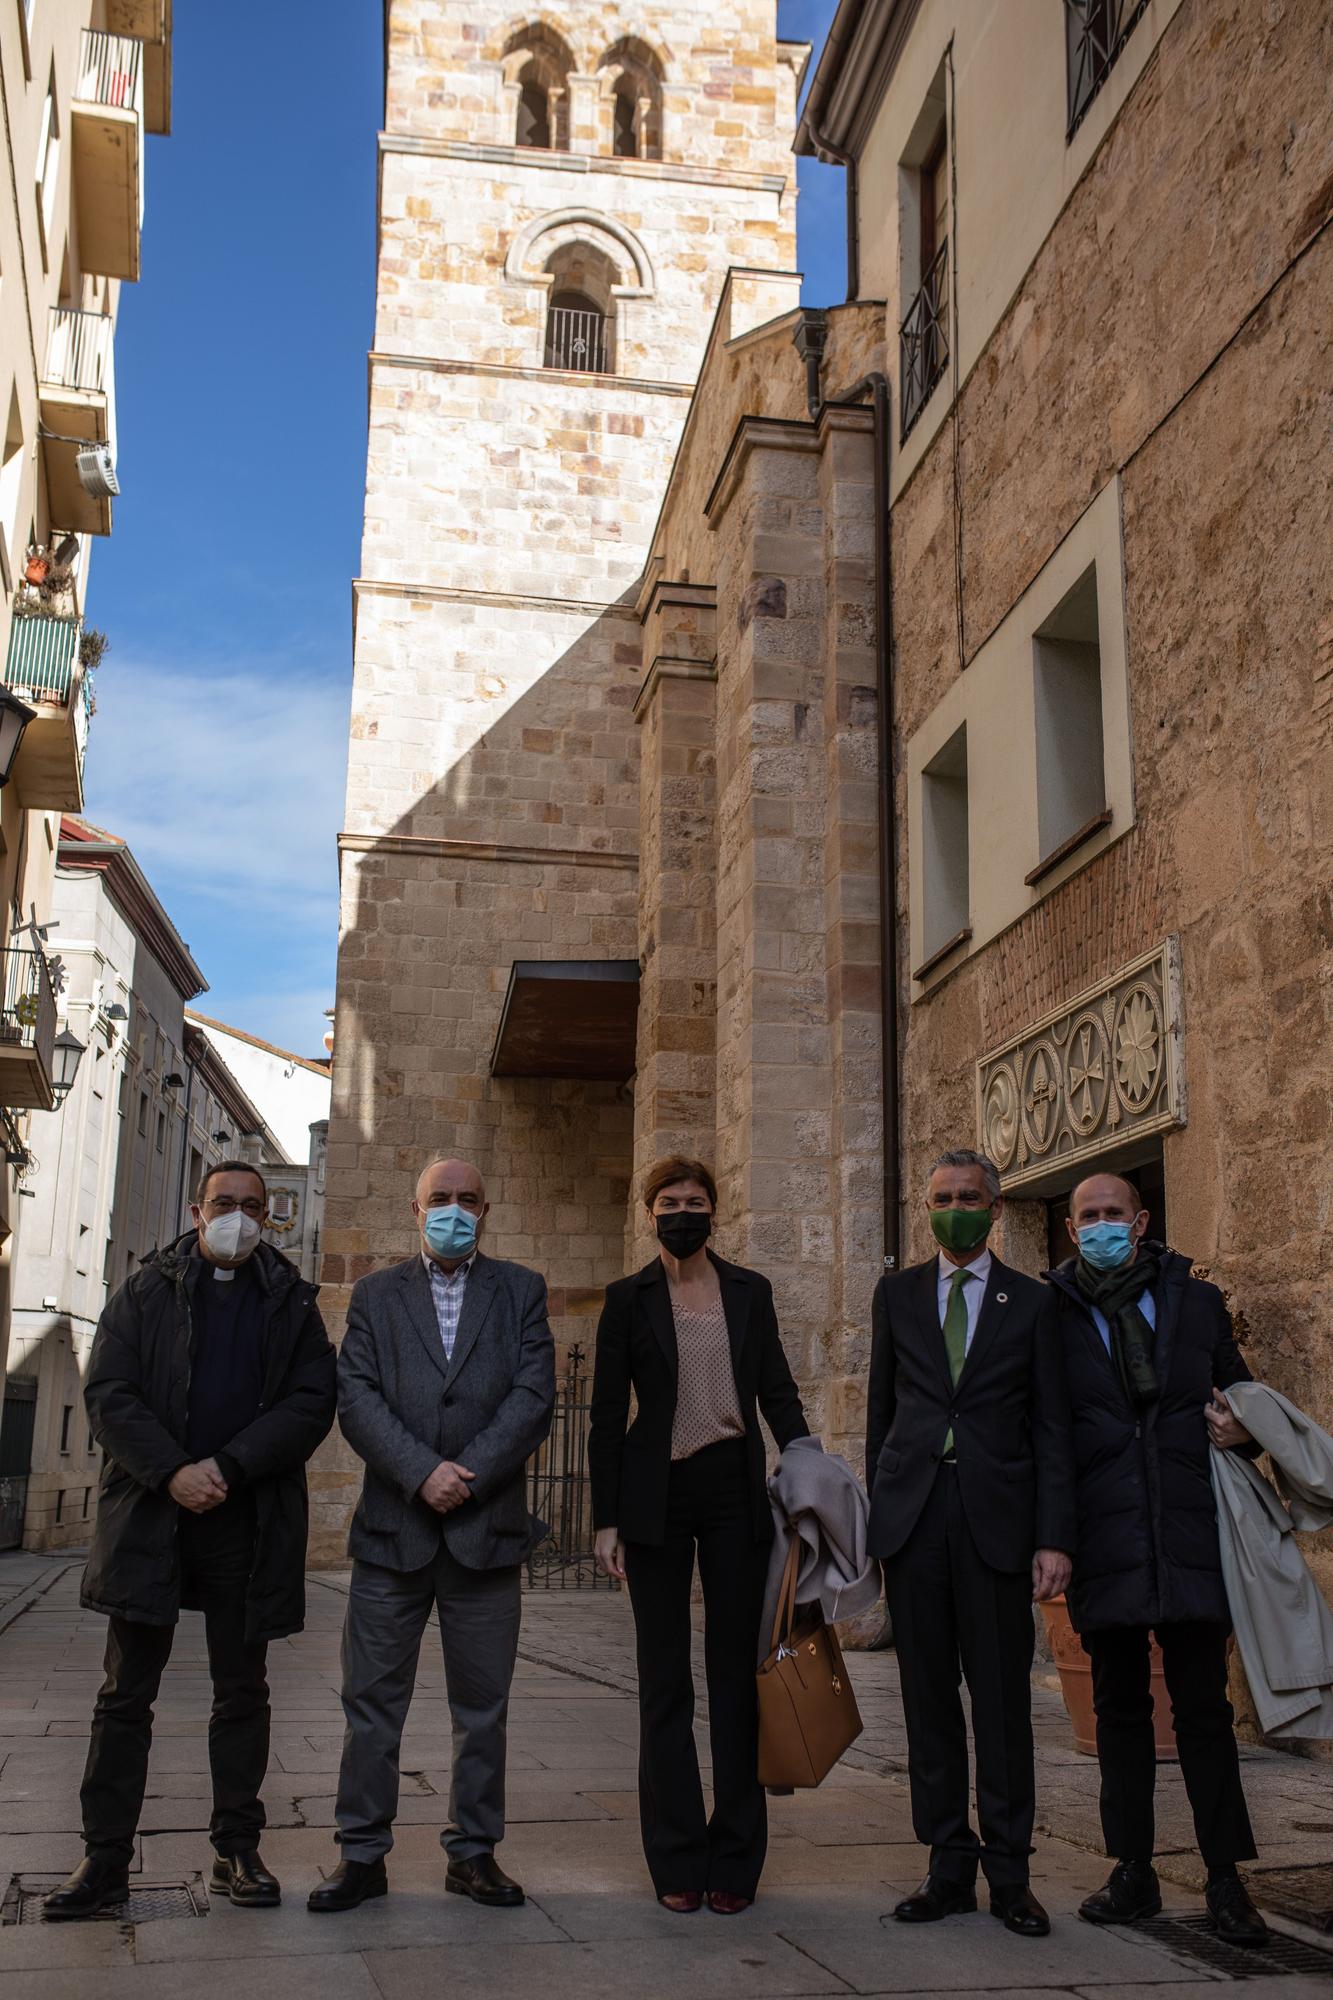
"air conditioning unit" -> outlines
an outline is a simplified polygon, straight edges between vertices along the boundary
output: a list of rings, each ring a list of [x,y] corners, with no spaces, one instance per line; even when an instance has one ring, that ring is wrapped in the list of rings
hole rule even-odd
[[[109,499],[120,493],[112,451],[109,444],[99,443],[86,446],[78,452],[76,459],[77,474],[84,491],[95,500]]]

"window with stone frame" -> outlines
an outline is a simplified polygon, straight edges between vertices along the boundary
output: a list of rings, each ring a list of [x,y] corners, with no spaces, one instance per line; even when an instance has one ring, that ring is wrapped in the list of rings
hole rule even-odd
[[[546,269],[552,279],[546,318],[543,364],[546,368],[594,373],[614,373],[614,287],[617,275],[609,257],[589,244],[576,243],[563,246],[548,259]]]
[[[1090,566],[1033,633],[1033,654],[1039,861],[1026,879],[1033,884],[1107,824],[1111,816],[1107,805],[1102,703],[1102,678],[1096,564]]]
[[[949,243],[950,151],[945,66],[941,64],[913,128],[899,166],[899,297],[906,302],[900,315],[899,354],[900,442],[909,435],[946,370],[950,354],[950,254]]]
[[[917,978],[934,963],[970,937],[970,872],[967,731],[965,723],[952,734],[924,769],[922,783],[923,946],[926,960],[916,973]]]
[[[633,36],[618,40],[601,58],[597,68],[605,92],[609,94],[609,140],[611,153],[616,157],[662,159],[662,116],[663,70],[659,57],[647,44]]]
[[[572,53],[556,31],[544,23],[533,23],[515,31],[509,38],[502,59],[503,75],[513,100],[514,141],[519,147],[567,151],[570,143],[569,104],[569,79],[575,65]]]

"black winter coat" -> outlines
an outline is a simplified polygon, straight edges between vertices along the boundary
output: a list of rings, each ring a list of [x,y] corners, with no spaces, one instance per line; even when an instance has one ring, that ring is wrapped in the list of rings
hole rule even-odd
[[[1188,1258],[1167,1251],[1154,1297],[1156,1313],[1155,1363],[1160,1399],[1140,1413],[1130,1404],[1095,1322],[1073,1279],[1073,1259],[1046,1275],[1059,1301],[1060,1342],[1073,1424],[1078,1529],[1068,1602],[1072,1624],[1080,1632],[1192,1620],[1231,1624],[1220,1558],[1205,1412],[1212,1390],[1250,1379],[1219,1289],[1191,1276]]]
[[[660,1256],[637,1273],[609,1284],[598,1329],[588,1454],[594,1528],[617,1527],[622,1540],[660,1547],[665,1538],[678,1372],[678,1353],[669,1286]],[[760,1410],[780,1450],[809,1430],[782,1343],[770,1281],[753,1270],[726,1262],[708,1251],[718,1275],[747,1450],[753,1527],[756,1541],[772,1541],[774,1530],[766,1482],[766,1453],[758,1421]],[[629,1422],[631,1393],[638,1406]]]
[[[146,1624],[173,1625],[180,1610],[198,1608],[182,1595],[177,1530],[180,1512],[166,1485],[191,1456],[184,1448],[193,1346],[191,1296],[200,1268],[193,1230],[145,1262],[103,1308],[91,1354],[84,1396],[92,1433],[105,1454],[92,1547],[84,1575],[81,1602],[88,1609]],[[332,1427],[336,1406],[335,1357],[317,1306],[317,1291],[280,1252],[261,1242],[254,1253],[255,1274],[265,1298],[261,1413],[226,1447],[227,1475],[238,1473],[255,1497],[257,1521],[256,1559],[248,1583],[245,1638],[255,1644],[300,1630],[304,1620],[304,1571],[308,1518],[305,1463]]]

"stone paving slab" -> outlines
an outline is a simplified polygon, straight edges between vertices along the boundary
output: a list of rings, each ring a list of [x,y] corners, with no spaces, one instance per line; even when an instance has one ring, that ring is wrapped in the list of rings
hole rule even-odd
[[[1072,1751],[1059,1698],[1035,1690],[1042,1818],[1052,1833],[1038,1839],[1033,1882],[1056,1920],[1050,1941],[1014,1940],[986,1912],[919,1930],[891,1922],[892,1903],[920,1879],[925,1859],[912,1836],[893,1656],[854,1655],[852,1670],[867,1727],[859,1744],[820,1791],[772,1802],[769,1860],[756,1909],[736,1921],[671,1916],[651,1898],[638,1837],[633,1639],[627,1604],[616,1595],[529,1596],[511,1713],[510,1828],[501,1859],[529,1890],[523,1910],[490,1912],[444,1893],[439,1829],[447,1812],[449,1723],[438,1653],[427,1645],[403,1751],[402,1811],[389,1863],[390,1897],[341,1916],[311,1917],[304,1897],[337,1862],[331,1813],[343,1729],[336,1672],[346,1579],[312,1577],[306,1632],[270,1650],[275,1713],[263,1853],[285,1883],[281,1910],[251,1913],[214,1901],[206,1918],[119,1924],[0,1926],[0,1982],[10,2000],[237,2000],[238,1990],[278,1988],[283,2000],[463,2000],[538,1993],[540,2000],[643,2000],[770,1996],[1032,1993],[1042,2000],[1192,2000],[1229,1983],[1142,1934],[1096,1932],[1076,1921],[1077,1901],[1106,1874],[1096,1826],[1096,1767]],[[80,1854],[77,1796],[105,1626],[77,1609],[77,1568],[27,1562],[21,1611],[0,1639],[0,1878],[60,1876]],[[200,1620],[186,1617],[162,1688],[136,1872],[146,1882],[181,1880],[209,1867],[208,1688]],[[1268,1863],[1333,1860],[1333,1772],[1263,1751],[1246,1757],[1246,1776]],[[1164,1872],[1188,1882],[1197,1863],[1177,1771],[1163,1771]],[[1328,1982],[1255,1977],[1240,1982],[1243,2000],[1300,2000],[1333,1993],[1333,1954]],[[1168,1888],[1170,1905],[1198,1908],[1187,1888]],[[0,1608],[9,1587],[0,1557]]]

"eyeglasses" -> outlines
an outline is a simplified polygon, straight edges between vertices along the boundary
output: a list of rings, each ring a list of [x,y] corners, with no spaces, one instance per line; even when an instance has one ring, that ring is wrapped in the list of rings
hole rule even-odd
[[[249,1218],[259,1220],[266,1213],[266,1202],[257,1198],[248,1198],[240,1202],[228,1197],[217,1197],[206,1201],[203,1208],[213,1216],[224,1216],[232,1213],[239,1209]]]

